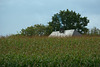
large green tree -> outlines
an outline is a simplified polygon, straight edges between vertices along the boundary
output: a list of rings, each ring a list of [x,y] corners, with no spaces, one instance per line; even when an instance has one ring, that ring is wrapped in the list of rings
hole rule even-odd
[[[54,14],[54,16],[52,16],[52,21],[48,23],[50,27],[51,26],[53,29],[54,32],[55,30],[58,31],[62,28],[64,30],[75,29],[77,31],[81,33],[86,33],[88,30],[86,27],[89,22],[90,21],[86,18],[88,17],[83,17],[78,13],[77,13],[74,11],[69,11],[68,8],[65,12],[65,10],[61,11],[58,13]]]

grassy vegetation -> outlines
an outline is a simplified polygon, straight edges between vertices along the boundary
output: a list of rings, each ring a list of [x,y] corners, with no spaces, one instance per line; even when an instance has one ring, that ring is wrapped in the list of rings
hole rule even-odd
[[[100,65],[100,37],[92,36],[94,37],[72,37],[60,38],[56,38],[40,37],[33,37],[17,36],[11,36],[4,38],[0,38],[0,67],[99,67]]]

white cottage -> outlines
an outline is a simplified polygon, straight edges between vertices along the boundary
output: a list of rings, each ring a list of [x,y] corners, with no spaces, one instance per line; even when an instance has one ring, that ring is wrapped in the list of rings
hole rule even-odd
[[[74,30],[65,30],[64,33],[60,33],[59,31],[55,31],[50,34],[49,37],[63,37],[76,36],[80,36],[82,35],[78,32]]]

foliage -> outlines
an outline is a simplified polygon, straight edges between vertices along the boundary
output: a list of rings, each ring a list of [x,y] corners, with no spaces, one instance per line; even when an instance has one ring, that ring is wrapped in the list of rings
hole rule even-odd
[[[59,12],[59,13],[54,14],[54,16],[52,16],[52,21],[47,23],[50,25],[47,26],[46,24],[46,26],[42,24],[37,24],[33,26],[27,27],[26,29],[22,29],[20,32],[21,35],[30,36],[43,36],[50,35],[52,31],[56,31],[54,30],[59,31],[61,31],[63,29],[62,33],[64,30],[74,29],[79,32],[81,33],[85,33],[83,34],[87,33],[88,29],[86,27],[89,22],[90,21],[86,18],[88,17],[81,17],[81,15],[80,14],[75,12],[76,11],[69,11],[68,8],[66,12],[65,10]]]
[[[0,67],[99,67],[100,65],[100,37],[74,37],[60,38],[56,38],[40,37],[28,37],[19,35],[17,36],[11,36],[4,38],[0,38]]]
[[[93,28],[89,30],[88,30],[87,34],[90,35],[100,35],[100,29],[99,29],[95,27]]]
[[[52,32],[52,28],[49,26],[45,26],[41,24],[36,24],[36,25],[28,27],[25,29],[23,29],[20,31],[21,35],[32,36],[39,36],[48,35]]]
[[[34,27],[32,26],[30,27],[25,28],[27,29],[22,29],[20,33],[23,35],[30,36],[34,35],[35,34],[34,29]]]
[[[86,18],[88,17],[81,17],[81,15],[80,14],[75,12],[76,11],[69,11],[68,8],[66,12],[65,10],[59,12],[59,13],[54,14],[54,16],[52,16],[52,21],[48,23],[50,27],[51,25],[53,28],[53,32],[55,30],[59,31],[61,26],[62,25],[64,26],[62,28],[65,30],[74,29],[79,32],[82,33],[86,33],[88,30],[86,27],[89,22],[90,21]],[[62,23],[60,23],[60,21],[58,17],[58,14],[60,16]]]

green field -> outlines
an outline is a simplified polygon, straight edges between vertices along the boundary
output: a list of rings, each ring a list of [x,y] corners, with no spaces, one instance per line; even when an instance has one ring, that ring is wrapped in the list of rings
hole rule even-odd
[[[94,36],[89,37],[91,36],[73,37],[57,38],[41,37],[33,37],[17,36],[11,36],[7,37],[4,37],[0,38],[0,67],[100,67],[100,37]]]

